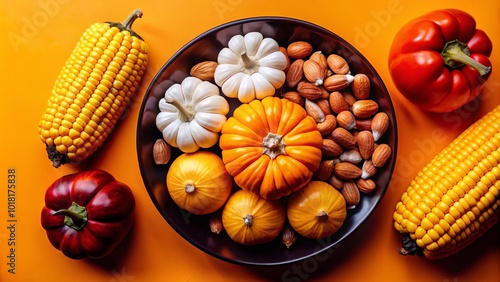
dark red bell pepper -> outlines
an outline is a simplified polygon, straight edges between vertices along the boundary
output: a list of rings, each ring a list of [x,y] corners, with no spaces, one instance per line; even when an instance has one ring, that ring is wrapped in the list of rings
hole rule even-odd
[[[94,169],[63,176],[48,187],[45,196],[45,204],[41,213],[41,223],[47,234],[48,238],[52,245],[68,257],[75,259],[91,258],[98,259],[107,256],[126,236],[130,232],[134,221],[135,199],[131,189],[125,184],[118,181],[110,174],[102,170]]]
[[[433,112],[448,112],[456,109],[471,101],[479,95],[484,84],[491,74],[491,64],[489,57],[492,51],[492,42],[483,30],[476,29],[476,21],[470,14],[454,9],[446,9],[433,11],[409,22],[401,28],[394,38],[389,55],[389,68],[390,74],[397,89],[410,101],[425,110]]]

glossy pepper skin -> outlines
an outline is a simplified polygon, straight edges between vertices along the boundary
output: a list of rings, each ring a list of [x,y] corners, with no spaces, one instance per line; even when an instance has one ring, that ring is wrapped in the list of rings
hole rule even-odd
[[[41,212],[41,223],[46,232],[51,244],[69,258],[76,259],[90,258],[97,259],[103,258],[110,254],[115,247],[124,239],[131,229],[134,221],[135,199],[131,189],[126,185],[118,181],[110,174],[102,170],[93,169],[63,176],[50,185],[46,191],[45,198],[45,205]]]
[[[456,109],[471,101],[479,95],[484,84],[491,74],[491,64],[489,57],[492,51],[492,42],[483,30],[476,29],[476,21],[472,16],[462,11],[454,9],[446,9],[433,11],[409,22],[399,30],[394,39],[389,54],[389,71],[395,85],[401,94],[414,104],[427,111],[434,112],[448,112]]]

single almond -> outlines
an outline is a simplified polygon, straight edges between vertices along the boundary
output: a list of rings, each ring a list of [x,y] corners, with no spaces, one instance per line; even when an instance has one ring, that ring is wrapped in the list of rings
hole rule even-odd
[[[342,152],[343,151],[341,146],[331,139],[325,138],[324,138],[322,142],[322,149],[321,147],[322,154],[326,156],[335,157],[339,156]]]
[[[352,106],[357,100],[353,94],[349,92],[345,91],[343,91],[341,92],[344,97],[344,98],[349,106],[349,108],[352,108]]]
[[[321,122],[317,123],[317,128],[319,132],[320,132],[322,136],[326,136],[331,134],[336,127],[337,127],[336,118],[334,115],[330,114],[326,115],[325,114],[325,118],[323,122]]]
[[[330,107],[333,112],[338,114],[340,112],[349,110],[349,106],[347,102],[341,92],[337,91],[334,91],[329,94],[329,101]]]
[[[372,119],[370,118],[364,119],[356,118],[355,121],[355,128],[360,131],[367,130],[371,130]]]
[[[304,107],[305,103],[305,98],[300,95],[297,91],[289,91],[282,94],[281,97],[298,104]]]
[[[294,87],[304,78],[303,69],[304,60],[300,59],[297,60],[293,61],[289,67],[287,72],[286,73],[286,84],[290,87]]]
[[[374,138],[372,132],[367,130],[359,131],[357,135],[357,142],[360,154],[364,159],[370,159],[373,153],[375,147],[374,146],[375,143]]]
[[[341,146],[347,149],[350,149],[355,147],[357,143],[357,141],[354,137],[351,132],[350,132],[344,128],[340,127],[338,127],[332,132],[331,137],[333,141],[334,141]]]
[[[314,119],[317,123],[321,123],[324,122],[325,118],[325,115],[320,107],[314,102],[306,98],[305,101],[305,109],[306,113]]]
[[[296,232],[291,226],[291,225],[287,223],[284,227],[282,232],[282,236],[281,238],[282,242],[287,248],[288,250],[297,240],[298,236]]]
[[[351,180],[344,182],[341,192],[346,202],[349,206],[354,206],[358,204],[360,200],[360,192],[356,184]]]
[[[327,77],[328,73],[328,67],[327,60],[324,54],[320,51],[316,51],[311,54],[310,59],[317,62],[321,69],[323,73],[323,78]]]
[[[354,148],[343,152],[339,157],[340,160],[346,162],[353,163],[351,164],[356,164],[360,163],[363,159],[358,149]]]
[[[371,125],[371,129],[373,134],[374,140],[377,141],[384,135],[387,130],[389,126],[389,119],[388,115],[384,112],[379,112],[373,117]]]
[[[355,179],[360,177],[362,173],[362,169],[357,166],[351,163],[347,162],[340,162],[335,165],[334,170],[335,175],[336,175],[340,178],[345,180],[348,179]]]
[[[211,214],[209,218],[209,227],[212,233],[216,234],[220,234],[224,229],[222,221],[222,218],[221,213],[217,212],[212,214]]]
[[[190,71],[190,75],[200,79],[202,80],[209,81],[213,80],[214,78],[215,69],[217,68],[218,64],[216,61],[203,61],[193,66]]]
[[[335,175],[333,173],[328,180],[328,183],[332,185],[335,189],[340,190],[341,190],[343,185],[344,181]]]
[[[287,73],[290,65],[291,65],[291,61],[288,55],[288,53],[286,49],[287,48],[285,48],[281,46],[279,47],[279,51],[283,53],[285,55],[286,61],[286,66],[284,70],[282,70],[286,73]]]
[[[169,161],[171,157],[171,147],[164,139],[160,138],[155,141],[155,142],[153,146],[153,157],[155,164],[160,165],[167,164]]]
[[[343,89],[350,85],[354,79],[355,78],[351,75],[347,74],[346,75],[340,74],[334,74],[330,76],[329,76],[324,80],[323,85],[327,91],[333,92],[334,91],[338,91]]]
[[[325,115],[332,114],[332,112],[330,106],[329,100],[321,98],[315,101],[315,102],[322,110]]]
[[[359,100],[354,103],[352,107],[352,111],[355,117],[358,118],[367,118],[371,117],[377,113],[379,108],[378,104],[373,100],[369,99],[365,99],[367,100]]]
[[[371,179],[365,179],[359,178],[361,179],[357,179],[355,183],[361,193],[369,193],[373,191],[376,187],[376,183]]]
[[[355,128],[356,124],[356,120],[354,116],[351,111],[346,110],[339,113],[338,114],[336,118],[337,118],[337,123],[340,127],[344,128],[349,131]]]
[[[324,80],[324,71],[321,67],[316,61],[309,59],[305,61],[304,60],[303,69],[304,75],[306,79],[310,82],[314,83],[316,85],[322,85]]]
[[[369,77],[365,74],[361,73],[359,73],[354,76],[354,79],[352,83],[352,94],[359,100],[364,100],[369,98],[371,89],[370,85],[370,81]]]
[[[366,160],[363,162],[362,169],[362,173],[361,178],[363,179],[367,179],[371,177],[377,173],[377,169],[373,164],[372,160]]]
[[[303,80],[298,83],[297,88],[297,92],[302,96],[307,99],[314,100],[321,99],[324,95],[324,89],[320,86],[314,84],[305,80]]]
[[[346,60],[342,57],[336,54],[330,54],[327,58],[327,63],[330,70],[335,74],[346,74],[350,73],[350,69],[348,64]]]
[[[389,145],[387,144],[379,144],[375,149],[372,156],[372,161],[374,166],[377,167],[381,167],[385,165],[385,164],[389,159],[392,153],[392,151]]]
[[[308,56],[312,53],[313,49],[312,45],[309,43],[305,41],[295,41],[288,45],[287,50],[288,56],[292,59],[302,59]]]
[[[327,160],[324,160],[320,163],[319,168],[315,171],[314,175],[314,179],[322,181],[327,181],[330,177],[334,171],[335,161],[331,159]]]

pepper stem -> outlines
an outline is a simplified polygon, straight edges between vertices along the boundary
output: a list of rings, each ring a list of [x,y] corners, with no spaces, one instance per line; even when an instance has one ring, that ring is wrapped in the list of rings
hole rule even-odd
[[[475,69],[479,72],[481,76],[487,75],[491,71],[491,67],[487,67],[475,60],[470,57],[470,52],[467,46],[463,43],[457,40],[453,40],[446,43],[442,50],[441,54],[444,60],[444,64],[452,68],[457,68],[466,65],[471,67]]]
[[[67,209],[61,209],[57,211],[55,211],[54,215],[61,215],[65,217],[64,219],[64,223],[68,226],[76,230],[81,230],[86,224],[88,220],[87,212],[86,211],[85,207],[81,206],[74,202],[73,202],[71,206]]]
[[[170,97],[165,97],[165,102],[170,104],[176,107],[179,112],[179,117],[182,121],[189,122],[193,119],[195,115],[194,111],[190,105],[183,105],[176,100]]]

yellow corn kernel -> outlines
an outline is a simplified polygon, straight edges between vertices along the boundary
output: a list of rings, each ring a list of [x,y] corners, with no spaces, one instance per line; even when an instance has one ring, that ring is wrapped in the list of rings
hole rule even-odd
[[[445,148],[420,171],[410,183],[397,205],[393,216],[395,229],[402,233],[406,233],[422,251],[425,256],[432,259],[444,257],[457,252],[467,246],[498,221],[500,216],[500,107],[498,106],[468,128]]]
[[[115,23],[96,23],[90,26],[82,35],[62,69],[55,82],[38,130],[41,139],[46,145],[49,156],[55,167],[69,162],[82,161],[92,154],[100,146],[114,126],[130,101],[147,65],[148,58],[147,45],[135,32],[131,31],[131,26],[135,19],[142,16],[142,11],[136,10],[127,18],[123,24]]]

